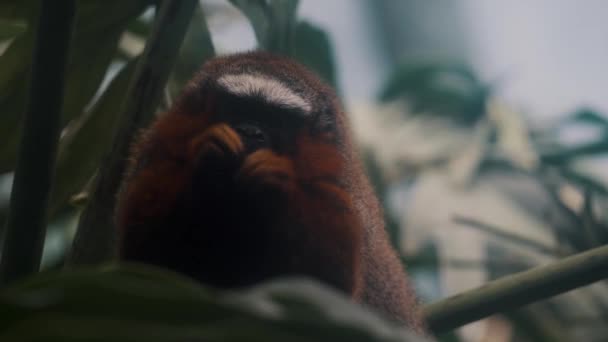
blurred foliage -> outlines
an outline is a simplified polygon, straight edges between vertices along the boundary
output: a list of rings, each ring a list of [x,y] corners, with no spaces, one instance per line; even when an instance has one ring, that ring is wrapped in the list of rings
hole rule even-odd
[[[608,116],[589,108],[582,108],[561,118],[551,125],[540,127],[531,127],[519,117],[523,115],[515,110],[494,107],[496,100],[494,86],[484,85],[471,68],[459,63],[426,60],[406,62],[396,68],[381,91],[378,99],[387,103],[401,103],[403,110],[403,125],[413,118],[434,122],[439,119],[453,126],[453,130],[467,131],[472,136],[485,129],[491,132],[472,144],[480,144],[479,150],[456,150],[453,155],[444,156],[440,163],[416,168],[414,174],[404,175],[415,185],[418,178],[422,178],[427,170],[445,169],[449,173],[456,160],[476,159],[476,170],[471,179],[462,190],[463,195],[471,188],[482,183],[487,175],[518,177],[525,177],[538,184],[550,201],[551,209],[565,219],[556,225],[545,216],[537,217],[553,228],[545,233],[554,238],[558,245],[551,246],[531,238],[511,233],[509,224],[503,221],[481,222],[471,218],[454,216],[454,222],[479,231],[495,243],[491,252],[486,253],[486,260],[466,260],[440,259],[439,250],[426,248],[405,258],[410,271],[435,269],[438,274],[443,268],[482,269],[493,279],[527,269],[539,264],[540,260],[555,259],[608,243],[608,178],[596,169],[603,167],[589,162],[605,158],[608,151]],[[503,315],[514,326],[517,341],[572,341],[577,336],[580,316],[585,317],[584,330],[590,341],[600,341],[604,333],[605,318],[608,314],[608,287],[599,285],[580,289],[573,295],[559,297]],[[582,126],[595,128],[598,133],[574,144],[563,140],[562,133]],[[563,197],[566,189],[581,197],[580,205],[574,204],[571,197]],[[378,192],[385,193],[394,183],[375,182],[386,187]],[[524,215],[538,215],[521,206]],[[538,261],[528,255],[544,255]],[[586,308],[577,301],[594,304]],[[480,150],[478,157],[470,154]]]
[[[75,22],[76,26],[72,40],[64,100],[63,121],[65,125],[82,114],[84,107],[88,105],[97,91],[115,55],[119,40],[128,22],[140,14],[147,5],[147,1],[86,1],[80,0],[78,4]],[[0,135],[4,137],[4,142],[0,147],[0,173],[10,171],[15,165],[17,145],[20,138],[19,126],[25,103],[26,82],[34,39],[33,27],[29,24],[27,31],[15,38],[0,58],[0,108],[3,108],[3,115],[0,122]],[[27,8],[34,12],[36,0],[18,1],[14,7],[28,13]],[[113,16],[100,16],[106,11]],[[36,18],[33,13],[27,18]]]
[[[470,67],[463,64],[448,62],[431,62],[430,61],[408,62],[403,64],[394,71],[379,95],[380,101],[387,102],[402,98],[406,100],[413,114],[419,114],[423,113],[453,118],[453,122],[468,125],[475,123],[484,115],[486,103],[489,95],[489,87],[483,84],[476,76]]]
[[[340,294],[319,284],[304,279],[288,279],[271,282],[248,290],[236,292],[216,290],[202,287],[190,280],[169,272],[139,265],[54,273],[44,273],[3,290],[0,294],[0,341],[174,341],[178,340],[201,341],[423,341],[395,325],[390,324],[355,304]]]

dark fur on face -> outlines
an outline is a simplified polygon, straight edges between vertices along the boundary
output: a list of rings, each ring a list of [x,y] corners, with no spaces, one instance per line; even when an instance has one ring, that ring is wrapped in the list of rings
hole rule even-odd
[[[131,170],[125,178],[117,210],[121,258],[163,266],[188,275],[204,283],[225,288],[248,286],[277,276],[304,275],[313,277],[349,294],[354,300],[364,303],[416,329],[423,329],[415,298],[409,286],[401,264],[386,235],[380,207],[353,146],[347,119],[332,90],[302,66],[288,59],[260,51],[217,58],[209,61],[187,86],[177,103],[144,133],[134,147]]]

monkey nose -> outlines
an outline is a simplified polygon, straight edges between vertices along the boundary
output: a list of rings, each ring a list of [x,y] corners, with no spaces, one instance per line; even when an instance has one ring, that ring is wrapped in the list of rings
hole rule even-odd
[[[243,123],[235,126],[235,130],[240,136],[245,146],[246,153],[250,153],[262,148],[270,147],[270,143],[269,136],[262,129],[255,125],[247,123]]]

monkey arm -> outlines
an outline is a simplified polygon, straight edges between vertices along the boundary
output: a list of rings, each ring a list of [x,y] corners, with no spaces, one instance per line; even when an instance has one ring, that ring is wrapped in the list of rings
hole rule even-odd
[[[237,188],[247,189],[249,194],[263,202],[260,209],[277,219],[270,222],[268,234],[273,240],[274,257],[279,259],[284,269],[281,273],[309,275],[326,282],[357,297],[362,280],[360,269],[360,252],[362,241],[362,229],[353,212],[351,197],[340,183],[339,160],[335,148],[322,144],[311,145],[306,142],[291,157],[278,155],[267,149],[258,150],[247,157],[237,174]]]
[[[271,277],[286,275],[309,275],[354,295],[360,286],[361,278],[359,253],[362,239],[360,225],[353,214],[350,196],[339,183],[339,175],[335,174],[338,156],[333,154],[333,150],[322,144],[316,146],[310,145],[299,150],[303,155],[295,156],[278,155],[268,149],[261,149],[245,156],[243,142],[232,128],[224,124],[216,124],[190,139],[182,139],[184,146],[171,148],[175,151],[185,151],[186,155],[169,154],[167,145],[147,141],[143,143],[158,145],[144,156],[145,162],[125,186],[122,212],[120,216],[122,230],[121,255],[125,259],[156,264],[172,268],[214,285],[225,286],[247,285]],[[321,160],[310,160],[311,153]],[[156,137],[164,136],[157,131]]]

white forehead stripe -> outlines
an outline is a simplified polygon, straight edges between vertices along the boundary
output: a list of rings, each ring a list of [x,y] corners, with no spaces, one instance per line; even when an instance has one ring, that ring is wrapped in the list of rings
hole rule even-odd
[[[236,95],[251,96],[261,96],[267,101],[276,105],[299,109],[307,113],[312,110],[311,105],[303,98],[285,85],[277,80],[262,75],[250,74],[228,74],[220,77],[217,81],[219,85],[229,92]]]

